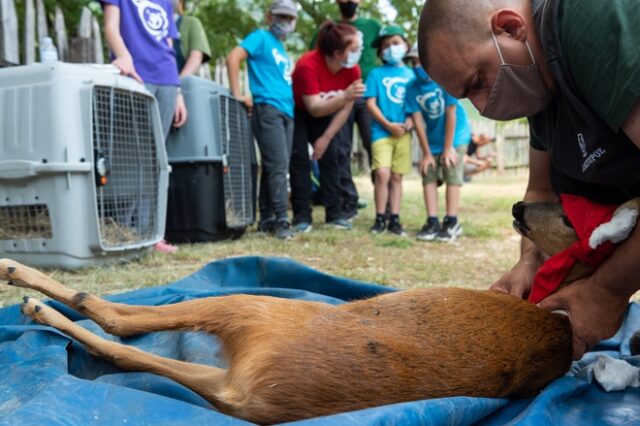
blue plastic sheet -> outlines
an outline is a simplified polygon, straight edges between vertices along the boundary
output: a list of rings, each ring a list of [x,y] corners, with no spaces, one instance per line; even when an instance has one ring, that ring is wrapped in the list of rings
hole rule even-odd
[[[151,374],[124,372],[86,352],[82,346],[54,329],[32,323],[20,313],[18,305],[0,309],[0,425],[143,425],[237,425],[249,423],[219,413],[201,397],[169,379]],[[580,425],[588,424],[621,425],[640,424],[640,388],[607,393],[592,380],[591,367],[598,353],[625,359],[636,366],[640,366],[640,357],[629,357],[628,340],[635,330],[640,329],[640,305],[630,304],[624,324],[614,337],[602,343],[580,361],[573,364],[571,372],[552,383],[535,398],[521,400],[457,397],[396,404],[292,423],[298,425],[463,425],[478,423],[485,425],[517,424],[538,426],[547,424]],[[143,305],[161,305],[202,297],[241,293],[320,301],[335,304],[393,291],[389,288],[326,275],[287,259],[244,257],[224,260],[212,263],[190,276],[168,285],[120,294],[107,298],[118,302]],[[200,333],[162,332],[121,339],[106,334],[93,323],[61,304],[49,301],[51,305],[84,327],[110,339],[123,342],[162,356],[211,365],[223,365],[216,337]]]

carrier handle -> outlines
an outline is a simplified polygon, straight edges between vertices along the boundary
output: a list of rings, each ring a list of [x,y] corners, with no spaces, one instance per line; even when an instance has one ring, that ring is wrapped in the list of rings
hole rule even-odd
[[[92,166],[89,162],[67,163],[51,163],[44,161],[40,162],[24,160],[11,160],[7,161],[0,161],[0,180],[15,180],[35,177],[39,175],[63,173],[88,173],[92,172]]]

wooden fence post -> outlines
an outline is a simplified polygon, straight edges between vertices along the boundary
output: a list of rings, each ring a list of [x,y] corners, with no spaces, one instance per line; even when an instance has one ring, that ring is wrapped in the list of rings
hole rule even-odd
[[[0,61],[1,61],[0,65],[5,64],[19,64],[18,38],[18,26],[17,15],[15,7],[14,0],[0,0]]]
[[[498,175],[503,175],[505,170],[505,139],[504,134],[500,133],[496,135],[496,155],[497,171]]]
[[[35,10],[33,0],[25,0],[24,32],[23,46],[24,48],[24,63],[28,65],[35,62]]]
[[[48,26],[46,14],[46,10],[44,6],[43,0],[36,0],[36,15],[37,23],[36,21],[37,35],[37,39],[38,45],[43,37],[48,37],[49,33],[48,32]]]
[[[54,12],[55,19],[54,20],[54,29],[56,37],[56,44],[60,61],[65,61],[69,59],[69,47],[66,28],[63,13],[60,7],[56,5]]]

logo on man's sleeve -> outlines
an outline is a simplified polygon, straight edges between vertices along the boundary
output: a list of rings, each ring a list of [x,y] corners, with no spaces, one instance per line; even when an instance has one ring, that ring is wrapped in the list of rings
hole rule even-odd
[[[166,11],[159,5],[147,0],[132,0],[133,3],[137,8],[140,19],[146,31],[158,41],[166,39],[168,35],[169,21]]]

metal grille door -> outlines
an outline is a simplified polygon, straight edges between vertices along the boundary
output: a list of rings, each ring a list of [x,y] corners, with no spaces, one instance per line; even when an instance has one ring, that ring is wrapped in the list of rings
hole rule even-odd
[[[252,178],[251,165],[253,144],[249,121],[243,104],[229,96],[220,96],[220,119],[221,141],[223,154],[225,211],[226,223],[229,228],[243,228],[252,224],[254,216],[252,198]]]
[[[101,245],[106,248],[123,248],[129,245],[141,243],[154,238],[158,228],[158,192],[160,165],[158,160],[153,121],[153,99],[140,93],[108,87],[96,86],[93,92],[93,132],[96,187]]]

